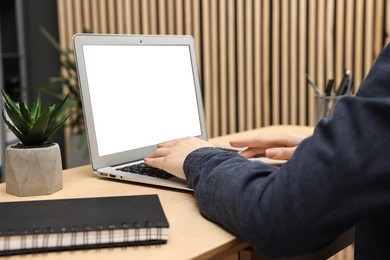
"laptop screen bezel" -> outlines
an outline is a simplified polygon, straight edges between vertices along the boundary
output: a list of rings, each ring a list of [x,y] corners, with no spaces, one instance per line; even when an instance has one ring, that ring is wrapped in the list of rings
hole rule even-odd
[[[197,103],[199,122],[201,130],[201,135],[197,136],[202,139],[207,140],[203,102],[202,94],[196,57],[195,46],[194,40],[192,36],[184,35],[138,35],[84,34],[75,34],[73,38],[74,52],[80,89],[80,94],[82,102],[87,137],[89,150],[90,161],[94,170],[106,167],[123,164],[134,161],[140,160],[149,155],[155,150],[157,144],[142,148],[130,150],[108,155],[100,156],[98,152],[98,142],[97,142],[91,102],[86,67],[86,63],[84,57],[83,46],[88,45],[128,45],[173,46],[177,45],[189,47]]]

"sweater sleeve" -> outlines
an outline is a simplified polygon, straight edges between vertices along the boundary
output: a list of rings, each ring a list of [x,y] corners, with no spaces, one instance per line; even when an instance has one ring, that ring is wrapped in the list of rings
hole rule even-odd
[[[239,155],[222,151],[215,148],[202,148],[195,151],[186,158],[184,168],[188,183],[193,188],[202,214],[209,219],[219,224],[263,254],[273,257],[285,257],[309,253],[326,245],[335,239],[338,235],[351,227],[361,218],[390,206],[390,74],[390,51],[389,46],[376,63],[373,69],[361,87],[361,91],[354,97],[343,97],[337,104],[332,119],[324,119],[316,126],[313,136],[304,140],[295,152],[293,157],[280,168],[245,159]]]

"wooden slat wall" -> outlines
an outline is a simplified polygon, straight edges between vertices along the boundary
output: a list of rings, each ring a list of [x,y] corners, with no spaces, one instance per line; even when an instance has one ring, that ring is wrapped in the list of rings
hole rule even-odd
[[[73,34],[86,28],[95,33],[156,34],[192,34],[196,42],[198,60],[203,90],[208,132],[211,137],[273,124],[287,124],[314,125],[314,92],[306,84],[305,73],[309,74],[323,91],[328,78],[333,78],[339,84],[345,69],[349,69],[353,74],[355,81],[355,90],[369,70],[374,60],[390,36],[390,0],[203,0],[57,0],[58,6],[60,41],[61,45],[70,48]]]

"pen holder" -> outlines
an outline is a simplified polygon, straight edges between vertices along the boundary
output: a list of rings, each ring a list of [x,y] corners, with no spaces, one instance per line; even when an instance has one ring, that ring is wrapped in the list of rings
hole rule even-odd
[[[316,95],[316,122],[318,122],[324,117],[328,117],[328,118],[332,117],[334,109],[335,106],[337,102],[342,96],[333,95],[327,96],[329,95]]]

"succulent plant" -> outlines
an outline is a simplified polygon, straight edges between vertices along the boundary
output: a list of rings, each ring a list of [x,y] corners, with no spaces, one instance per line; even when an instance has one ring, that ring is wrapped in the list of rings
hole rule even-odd
[[[3,103],[4,108],[2,114],[4,121],[10,129],[21,142],[25,146],[42,146],[65,122],[68,119],[69,115],[64,114],[63,110],[68,100],[67,96],[57,105],[47,105],[43,110],[41,98],[39,95],[31,107],[28,106],[25,100],[20,99],[19,104],[15,103],[2,89]],[[6,117],[5,112],[7,113],[8,117]]]

